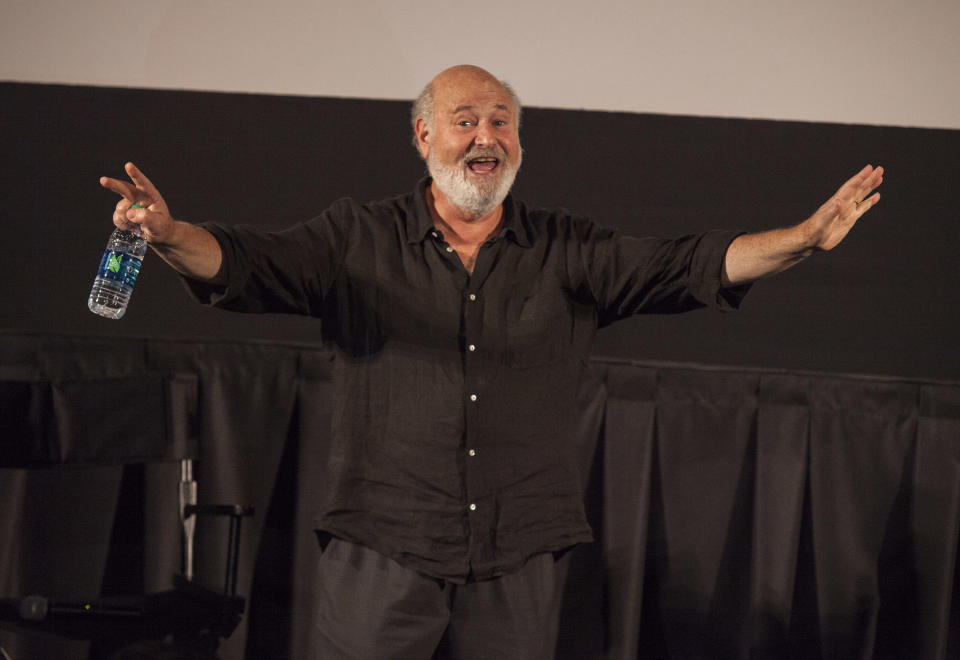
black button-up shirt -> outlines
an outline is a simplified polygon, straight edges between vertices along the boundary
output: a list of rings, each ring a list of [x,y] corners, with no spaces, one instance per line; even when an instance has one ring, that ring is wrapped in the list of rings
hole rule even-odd
[[[412,194],[363,205],[348,199],[337,201],[319,217],[281,232],[207,224],[223,249],[226,289],[190,283],[198,297],[224,308],[250,312],[289,312],[320,317],[323,341],[334,351],[335,396],[328,469],[325,500],[319,503],[318,529],[368,547],[424,573],[449,580],[486,579],[511,571],[537,552],[556,551],[593,539],[583,509],[583,489],[571,444],[576,426],[576,395],[596,329],[631,314],[677,312],[708,305],[727,310],[737,306],[744,290],[720,290],[721,261],[735,233],[714,232],[671,240],[624,237],[561,211],[534,210],[508,196],[501,233],[481,247],[472,276],[433,225],[425,197],[426,178]]]

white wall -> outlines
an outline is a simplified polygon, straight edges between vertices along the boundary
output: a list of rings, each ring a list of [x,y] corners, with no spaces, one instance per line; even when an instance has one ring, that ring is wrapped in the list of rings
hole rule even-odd
[[[555,0],[549,1],[493,0],[465,3],[454,0],[261,0],[0,0],[0,80],[392,99],[409,99],[439,70],[455,63],[473,62],[514,83],[526,105],[551,107],[933,127],[960,129],[960,0],[675,0]]]

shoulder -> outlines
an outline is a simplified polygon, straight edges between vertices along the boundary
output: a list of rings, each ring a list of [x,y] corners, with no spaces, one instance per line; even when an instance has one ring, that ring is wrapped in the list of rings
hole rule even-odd
[[[307,224],[333,224],[344,230],[358,230],[380,228],[404,222],[408,216],[415,214],[415,196],[412,192],[407,194],[371,201],[360,201],[352,197],[341,197],[333,202],[317,216],[308,221]]]
[[[518,223],[525,228],[533,243],[542,240],[564,240],[585,241],[603,235],[611,235],[612,231],[597,224],[589,217],[577,214],[565,208],[559,207],[542,207],[529,205],[521,201],[515,201],[514,206],[517,217]]]
[[[321,215],[334,219],[346,217],[381,218],[388,218],[407,212],[412,206],[411,193],[383,199],[368,201],[360,201],[353,197],[342,197],[332,202]]]

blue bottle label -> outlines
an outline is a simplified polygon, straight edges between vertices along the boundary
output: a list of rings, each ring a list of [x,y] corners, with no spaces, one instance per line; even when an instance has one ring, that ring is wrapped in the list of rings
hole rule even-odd
[[[108,249],[104,253],[98,273],[98,277],[119,283],[126,288],[132,289],[137,279],[142,261],[124,252],[113,251]]]

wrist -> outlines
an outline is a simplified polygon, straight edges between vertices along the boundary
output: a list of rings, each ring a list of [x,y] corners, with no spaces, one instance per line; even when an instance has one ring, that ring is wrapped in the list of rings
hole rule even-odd
[[[184,223],[171,219],[163,231],[151,231],[148,240],[149,244],[155,248],[160,249],[174,249],[184,241]]]
[[[819,229],[811,224],[811,219],[809,219],[792,228],[793,238],[792,242],[795,247],[794,251],[797,255],[805,257],[812,254],[820,249],[821,237]]]

